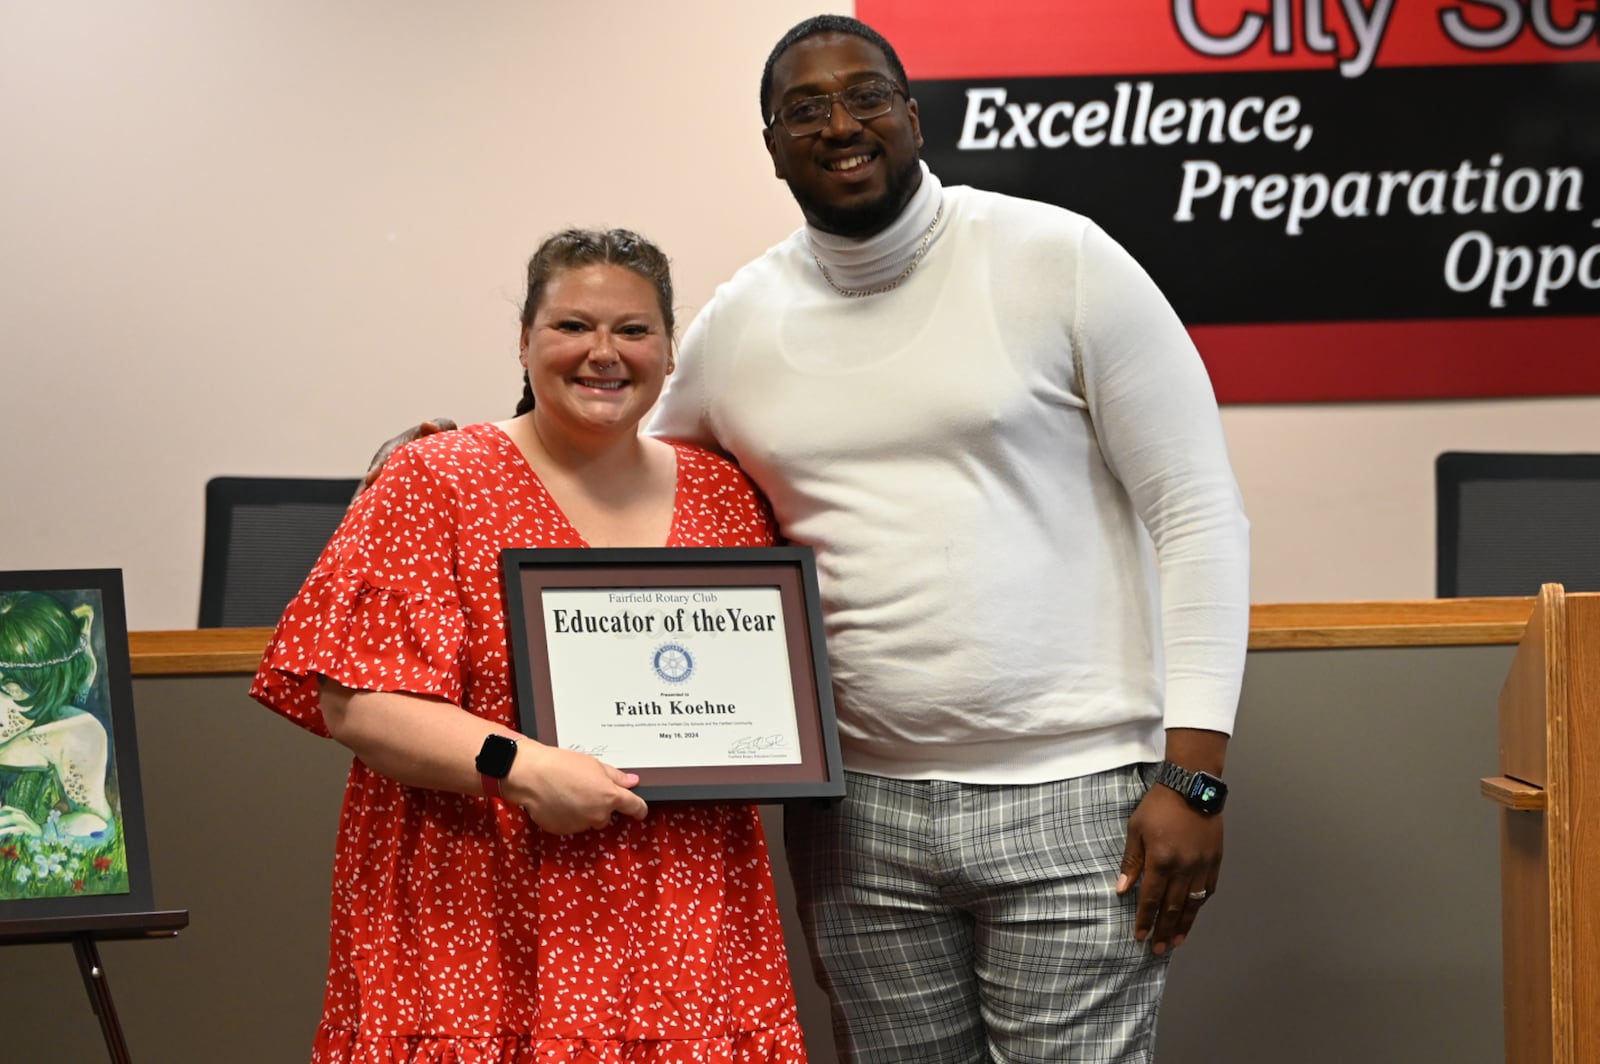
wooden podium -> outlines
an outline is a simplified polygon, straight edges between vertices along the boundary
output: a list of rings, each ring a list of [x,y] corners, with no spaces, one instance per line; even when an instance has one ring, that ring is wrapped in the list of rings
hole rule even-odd
[[[1502,920],[1506,1057],[1507,1064],[1578,1064],[1600,1061],[1600,594],[1566,594],[1559,584],[1542,587],[1498,700],[1500,776],[1482,780],[1483,793],[1504,807],[1501,814]]]

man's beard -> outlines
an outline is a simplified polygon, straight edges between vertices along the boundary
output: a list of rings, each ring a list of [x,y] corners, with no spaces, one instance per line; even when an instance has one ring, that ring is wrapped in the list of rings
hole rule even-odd
[[[883,231],[897,219],[916,190],[920,177],[920,164],[914,155],[908,162],[889,176],[884,194],[876,200],[844,206],[820,203],[803,194],[792,180],[786,180],[791,193],[811,224],[828,233],[854,239],[864,239]]]

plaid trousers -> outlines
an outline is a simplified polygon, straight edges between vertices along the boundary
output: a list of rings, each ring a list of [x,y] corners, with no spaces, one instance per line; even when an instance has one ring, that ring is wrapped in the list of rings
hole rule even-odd
[[[1150,766],[1128,766],[1084,777],[1028,786],[992,786],[847,774],[847,798],[831,806],[792,805],[785,810],[785,841],[801,919],[818,979],[829,996],[840,1059],[860,1064],[1147,1064],[1152,1060],[1157,1013],[1170,953],[1157,956],[1132,938],[1137,890],[1114,894],[1129,816],[1149,785]]]

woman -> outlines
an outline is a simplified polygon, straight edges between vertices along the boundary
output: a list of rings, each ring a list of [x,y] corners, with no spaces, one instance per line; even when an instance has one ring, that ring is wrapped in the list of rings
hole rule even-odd
[[[280,624],[251,692],[273,709],[355,752],[336,853],[330,973],[313,1061],[658,1062],[672,1061],[796,1062],[805,1060],[759,820],[747,805],[650,809],[630,790],[638,778],[584,754],[544,746],[516,732],[497,555],[508,547],[767,545],[773,540],[770,517],[742,474],[720,457],[640,436],[637,427],[673,368],[671,286],[666,257],[635,233],[571,230],[547,239],[529,263],[520,344],[525,393],[513,419],[423,438],[394,454],[373,487],[362,493]],[[517,742],[503,780],[481,779],[476,755],[506,738]]]

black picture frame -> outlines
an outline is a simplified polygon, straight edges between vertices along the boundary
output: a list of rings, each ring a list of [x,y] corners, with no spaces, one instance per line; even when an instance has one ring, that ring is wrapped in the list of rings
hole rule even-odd
[[[659,591],[774,588],[780,597],[800,752],[799,763],[637,767],[618,765],[640,775],[636,792],[647,801],[719,801],[780,802],[836,799],[844,795],[844,782],[813,551],[806,547],[710,547],[690,548],[507,549],[501,557],[515,695],[521,731],[543,742],[561,746],[553,700],[548,638],[544,626],[544,591],[577,589],[648,593]]]
[[[105,931],[108,938],[135,924],[147,929],[153,907],[153,889],[139,766],[122,572],[114,569],[0,571],[0,693],[0,803],[12,831],[0,837],[0,940],[28,934],[49,937],[57,931]],[[36,677],[66,658],[92,654],[95,674],[80,690],[57,692],[48,700],[34,693],[31,712],[64,697],[49,721],[22,722],[14,695],[29,686],[42,686]],[[40,652],[25,663],[14,639],[20,631],[38,631],[58,621],[57,610],[84,627],[80,645],[40,661]],[[94,725],[104,730],[105,767],[103,781],[81,771],[99,738]],[[89,817],[106,820],[102,831],[80,834]],[[40,823],[40,802],[52,807]],[[187,914],[171,914],[178,925]]]

